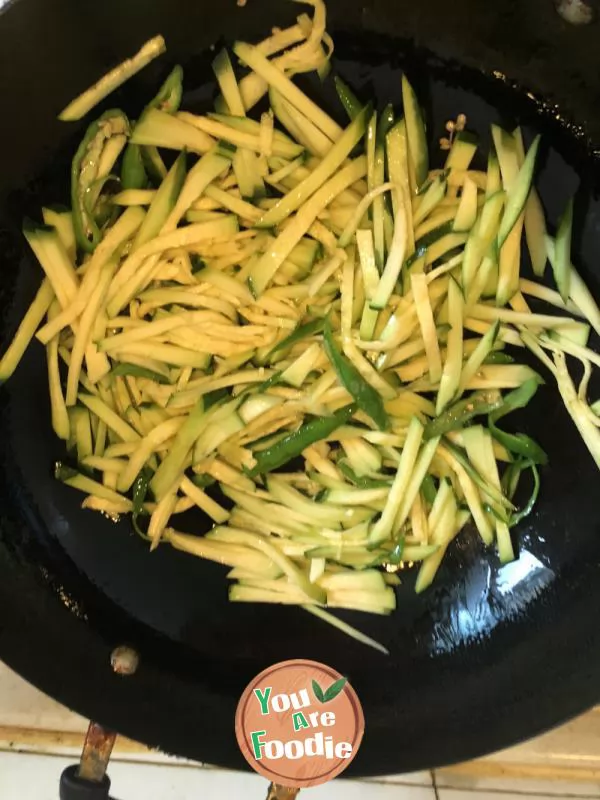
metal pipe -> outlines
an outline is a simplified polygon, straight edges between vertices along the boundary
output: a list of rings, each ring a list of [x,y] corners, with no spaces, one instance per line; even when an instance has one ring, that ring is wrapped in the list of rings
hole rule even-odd
[[[267,800],[296,800],[300,790],[295,788],[286,787],[274,784],[270,784],[269,791],[267,796]]]
[[[91,722],[88,728],[77,773],[79,778],[99,784],[105,776],[112,751],[116,738],[116,734],[106,730],[96,722]]]

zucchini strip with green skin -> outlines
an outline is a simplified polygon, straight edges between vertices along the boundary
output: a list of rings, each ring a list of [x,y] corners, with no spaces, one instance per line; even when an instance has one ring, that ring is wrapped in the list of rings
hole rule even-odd
[[[77,400],[79,377],[87,347],[89,343],[95,319],[105,300],[111,280],[117,268],[117,264],[114,260],[106,263],[101,269],[97,284],[90,296],[88,304],[82,314],[77,330],[67,377],[66,402],[67,406],[73,406]]]
[[[178,199],[186,178],[186,155],[183,151],[176,159],[167,175],[154,195],[133,244],[132,250],[134,251],[158,235],[162,229],[169,215],[175,206]]]
[[[114,431],[117,436],[124,442],[137,442],[140,438],[139,434],[99,397],[92,395],[80,392],[78,396],[79,401],[89,408],[92,413],[105,422],[108,428]]]
[[[394,216],[401,212],[403,205],[406,218],[407,241],[406,250],[406,256],[410,257],[415,249],[415,236],[412,218],[411,189],[410,169],[405,119],[396,123],[386,135],[386,154],[389,179],[399,188],[400,193],[392,193],[392,200]]]
[[[362,199],[352,213],[349,219],[341,233],[338,240],[338,246],[342,248],[347,247],[350,243],[353,236],[357,234],[357,230],[361,224],[370,206],[378,196],[395,188],[395,184],[389,182],[383,184],[368,192]]]
[[[339,619],[323,609],[317,606],[307,605],[301,607],[306,611],[328,623],[330,625],[337,628],[350,637],[386,655],[389,655],[389,650],[378,642],[355,628],[344,621]]]
[[[458,481],[476,526],[484,542],[489,545],[493,542],[494,532],[490,521],[484,510],[482,502],[476,485],[463,466],[453,454],[444,446],[440,445],[438,448],[438,453],[444,461],[445,460],[456,475]]]
[[[219,414],[223,415],[224,411],[223,407],[215,406],[207,412],[202,397],[178,430],[174,440],[167,455],[150,481],[150,486],[157,500],[161,500],[168,492],[175,481],[179,480],[187,457],[191,452],[194,444],[209,423],[217,419]],[[226,407],[231,410],[238,405],[238,401],[234,401]]]
[[[106,97],[152,61],[166,51],[166,45],[163,37],[159,35],[147,41],[134,56],[122,62],[102,77],[99,81],[68,104],[57,117],[63,121],[74,121],[80,119]]]
[[[170,527],[164,531],[163,539],[177,549],[188,552],[200,557],[233,567],[246,565],[251,567],[253,571],[262,573],[272,567],[274,561],[262,553],[256,552],[251,560],[247,557],[247,547],[242,547],[219,540],[180,533]],[[274,575],[278,575],[282,573],[278,568]]]
[[[59,207],[46,207],[42,209],[42,213],[44,224],[55,228],[70,260],[75,264],[76,258],[76,243],[75,234],[73,226],[73,217],[70,209],[66,209]]]
[[[326,156],[334,143],[326,135],[292,104],[275,89],[270,86],[269,91],[269,98],[275,117],[291,136],[295,140],[305,148],[307,152],[315,156],[322,157]]]
[[[332,177],[309,199],[292,220],[291,224],[279,235],[271,247],[260,259],[251,273],[252,287],[256,297],[260,296],[284,261],[298,242],[306,233],[321,211],[341,192],[366,174],[366,161],[365,157],[359,157],[343,168]]]
[[[156,193],[154,189],[126,189],[113,196],[112,201],[115,205],[128,206],[149,206],[151,203]]]
[[[315,584],[311,584],[291,560],[285,556],[261,534],[227,527],[212,532],[208,537],[214,537],[217,533],[221,534],[219,540],[236,544],[242,544],[259,551],[271,559],[286,575],[289,581],[300,587],[307,596],[319,603],[326,602],[326,592]]]
[[[498,233],[498,248],[502,246],[522,213],[530,192],[540,140],[540,136],[537,136],[529,149],[512,187],[507,193],[505,210]]]
[[[441,379],[442,371],[442,363],[437,334],[435,330],[435,324],[425,274],[411,274],[411,282],[415,305],[429,366],[429,375],[431,382],[435,383]]]
[[[302,206],[310,196],[314,194],[340,167],[364,134],[370,107],[365,107],[356,117],[332,147],[329,152],[314,171],[291,192],[285,196],[258,221],[258,227],[273,227]]]
[[[436,437],[428,440],[422,446],[420,450],[414,466],[414,470],[407,486],[394,520],[394,531],[401,530],[410,513],[412,507],[418,494],[423,481],[428,472],[440,441],[440,437]]]
[[[146,212],[138,207],[127,208],[111,229],[107,233],[96,249],[87,264],[87,269],[80,286],[77,300],[84,305],[88,302],[95,288],[102,269],[107,262],[117,254],[120,250],[138,230],[145,220]]]
[[[0,361],[0,382],[6,381],[15,371],[29,344],[34,337],[37,329],[51,305],[55,295],[48,278],[44,278],[40,287],[37,292],[35,297],[23,318],[9,346]]]
[[[418,99],[408,79],[403,74],[402,81],[402,90],[409,155],[414,170],[416,181],[416,188],[421,187],[427,179],[428,169],[428,151],[423,118]]]
[[[214,139],[203,131],[176,116],[170,114],[155,108],[149,108],[144,113],[136,125],[130,140],[132,144],[136,144],[180,150],[186,149],[192,152],[203,154],[209,151],[215,143]]]
[[[464,392],[466,386],[475,375],[490,353],[496,342],[498,335],[500,324],[497,320],[482,337],[464,365],[461,372],[459,384],[457,392],[457,399],[460,399],[460,395]]]
[[[463,357],[463,327],[464,301],[462,290],[452,277],[448,286],[448,321],[451,328],[448,334],[446,358],[442,372],[436,404],[436,414],[440,414],[456,394],[460,385]]]
[[[351,122],[360,113],[362,106],[360,102],[349,87],[337,74],[334,78],[335,87],[339,98]]]
[[[499,492],[501,491],[501,484],[493,448],[492,438],[489,432],[481,426],[474,426],[463,431],[463,440],[469,459],[474,467],[485,480]],[[510,536],[509,527],[506,522],[497,518],[495,523],[497,544],[501,563],[507,563],[513,560],[515,556]]]
[[[260,137],[223,123],[216,119],[194,115],[187,112],[179,112],[176,118],[187,123],[217,140],[225,141],[236,147],[247,149],[259,154],[262,150]],[[271,146],[272,155],[290,159],[297,158],[303,151],[303,147],[290,140],[283,140],[275,136]]]
[[[548,258],[545,243],[547,232],[543,207],[536,189],[532,186],[525,208],[524,224],[527,244],[534,274],[542,278]],[[517,149],[519,163],[521,167],[525,159],[525,153],[522,134],[519,127],[513,133]]]
[[[23,233],[28,243],[45,273],[54,293],[63,309],[67,308],[74,300],[77,294],[79,286],[79,279],[56,230],[50,227],[33,227],[27,223],[24,227]]]
[[[192,500],[194,504],[210,517],[215,522],[221,524],[226,522],[230,515],[228,511],[221,506],[197,486],[188,478],[184,476],[181,481],[180,486],[180,490]]]
[[[570,294],[571,273],[570,266],[571,261],[570,257],[573,219],[573,200],[571,199],[568,203],[566,208],[560,220],[555,241],[554,259],[552,266],[557,287],[564,303],[568,301]]]
[[[311,100],[297,87],[254,46],[242,42],[236,42],[233,46],[233,50],[240,59],[284,96],[293,105],[301,111],[319,127],[332,141],[336,141],[342,134],[341,128],[317,105]]]
[[[469,297],[472,285],[476,278],[477,272],[484,258],[488,257],[488,251],[497,234],[505,198],[504,192],[500,191],[488,197],[479,215],[478,221],[469,233],[465,248],[462,266],[462,286]]]
[[[59,368],[58,345],[58,336],[54,336],[48,343],[46,347],[48,377],[52,424],[54,430],[57,436],[64,441],[68,441],[70,434],[70,423],[62,389]],[[50,320],[58,311],[57,307],[58,303],[55,300],[47,313]]]
[[[181,247],[214,238],[225,238],[233,233],[237,233],[237,218],[229,216],[221,221],[192,224],[180,229],[176,229],[171,232],[161,234],[140,247],[124,262],[111,285],[107,309],[110,316],[116,316],[135,294],[139,286],[140,268],[145,261],[152,269],[158,261],[159,257],[164,250],[176,247]]]
[[[245,109],[233,68],[229,55],[225,47],[217,55],[212,63],[212,67],[220,87],[224,101],[227,105],[229,114],[245,117]]]
[[[568,412],[579,431],[584,442],[596,464],[600,469],[600,430],[584,411],[588,405],[578,397],[572,380],[567,369],[565,356],[561,353],[555,353],[554,358],[556,369],[556,378],[558,387]]]
[[[598,335],[600,335],[600,309],[593,296],[574,266],[571,262],[569,265],[570,279],[569,293],[571,301],[577,306],[581,313],[590,323]],[[556,245],[554,240],[549,235],[546,239],[546,245],[549,259],[554,268],[556,261]]]
[[[132,502],[122,495],[94,480],[58,462],[55,468],[55,478],[65,484],[87,494],[102,498],[120,505],[132,511]]]
[[[231,163],[232,151],[217,144],[209,151],[192,167],[187,176],[176,203],[164,224],[161,233],[166,233],[174,231],[191,205],[203,195],[207,187],[229,167]]]
[[[384,308],[393,292],[403,264],[407,249],[407,234],[406,217],[402,209],[402,202],[399,201],[400,209],[395,218],[392,242],[379,284],[370,305],[375,309],[380,310]]]
[[[369,532],[369,543],[372,547],[390,538],[397,515],[402,505],[406,490],[410,482],[418,456],[424,431],[422,423],[414,416],[410,422],[405,443],[401,453],[396,474],[388,495],[388,499],[381,516]]]
[[[183,423],[182,419],[177,418],[166,420],[158,425],[136,444],[136,449],[130,455],[128,464],[120,474],[117,483],[118,490],[123,493],[129,490],[151,456],[162,444],[176,435]]]

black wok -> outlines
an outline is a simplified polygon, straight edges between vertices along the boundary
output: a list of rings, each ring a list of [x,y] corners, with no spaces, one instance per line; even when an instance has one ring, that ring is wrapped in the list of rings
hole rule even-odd
[[[398,612],[388,619],[346,616],[391,649],[387,658],[343,637],[297,609],[228,606],[223,570],[164,547],[151,556],[125,521],[116,525],[80,507],[80,497],[52,479],[52,466],[62,451],[51,430],[42,347],[33,345],[13,379],[0,390],[0,657],[34,684],[80,713],[136,739],[180,755],[231,767],[246,766],[233,737],[236,702],[250,678],[275,661],[302,656],[323,661],[349,676],[365,708],[367,736],[350,772],[362,775],[413,770],[471,758],[529,737],[582,711],[600,700],[600,520],[598,473],[550,385],[542,389],[518,425],[542,442],[550,457],[537,510],[515,533],[520,560],[504,568],[471,537],[454,546],[432,591],[415,597],[409,576],[399,591]],[[538,184],[552,224],[570,193],[580,184],[575,247],[583,272],[598,297],[600,285],[600,205],[593,192],[599,185],[593,145],[600,145],[600,65],[598,24],[577,28],[560,19],[551,0],[473,0],[398,2],[391,0],[329,0],[330,24],[337,45],[336,68],[360,95],[399,102],[399,72],[406,66],[427,106],[431,139],[442,134],[444,121],[465,111],[471,127],[486,136],[490,120],[523,124],[528,139],[536,128],[544,132],[544,149]],[[56,122],[56,113],[68,100],[152,35],[163,32],[169,47],[167,58],[156,62],[110,99],[110,106],[121,106],[134,118],[170,65],[180,61],[186,69],[187,102],[203,107],[215,88],[207,83],[211,44],[224,40],[261,38],[273,24],[286,24],[299,12],[296,4],[252,0],[242,9],[234,1],[140,0],[14,0],[0,15],[0,236],[0,335],[7,342],[41,278],[19,232],[24,214],[38,216],[41,204],[66,200],[68,160],[85,127]],[[111,673],[110,650],[125,642],[142,654],[139,672],[127,681]],[[315,89],[335,114],[329,86]]]

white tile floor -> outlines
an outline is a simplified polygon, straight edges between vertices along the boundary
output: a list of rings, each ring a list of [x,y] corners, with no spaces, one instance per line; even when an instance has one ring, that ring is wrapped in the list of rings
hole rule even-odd
[[[525,779],[519,780],[497,777],[475,777],[455,775],[449,776],[438,770],[435,774],[435,782],[440,800],[462,800],[464,796],[473,800],[474,796],[479,800],[485,800],[496,797],[497,793],[510,791],[519,795],[526,794],[557,799],[568,797],[600,797],[600,783],[588,782],[577,782]],[[503,794],[499,800],[508,800]]]
[[[223,800],[227,798],[246,800],[265,800],[268,783],[259,776],[191,766],[172,766],[111,762],[110,773],[112,783],[111,794],[117,800]],[[2,752],[0,756],[0,797],[4,800],[58,800],[58,783],[61,772],[67,762],[61,757],[31,754]],[[435,800],[435,792],[431,786],[372,783],[368,784],[339,780],[330,784],[308,790],[304,794],[308,800],[381,800]]]
[[[448,787],[449,779],[436,781],[436,787],[432,787],[430,773],[420,773],[412,777],[394,776],[383,782],[358,782],[339,780],[327,785],[303,791],[302,796],[309,800],[431,800],[571,800],[577,798],[600,797],[600,785],[596,784],[485,779],[470,781],[460,778],[453,787]],[[267,781],[257,776],[201,767],[112,761],[110,769],[112,784],[111,795],[117,800],[221,800],[228,797],[243,800],[265,800],[267,789]],[[0,797],[4,800],[58,800],[58,784],[61,771],[69,761],[62,757],[27,753],[0,752]],[[405,783],[407,779],[422,781],[422,785]]]
[[[599,793],[591,795],[571,794],[556,794],[552,792],[544,791],[537,793],[532,793],[527,786],[521,786],[520,781],[515,788],[510,781],[506,787],[506,791],[495,791],[491,790],[487,791],[454,789],[437,789],[437,800],[543,800],[546,798],[549,800],[572,800],[583,797],[600,797]],[[513,788],[519,789],[523,787],[524,791],[512,791]]]
[[[542,768],[570,768],[578,765],[598,781],[569,781],[482,777],[464,764],[461,774],[447,770],[387,776],[365,782],[339,781],[302,792],[300,797],[309,800],[449,800],[565,800],[569,798],[600,798],[600,713],[595,711],[545,736],[485,759],[486,766],[495,765],[500,776],[503,767]],[[76,760],[80,745],[80,735],[87,728],[87,722],[34,689],[0,663],[0,800],[58,800],[58,780],[64,767]],[[117,800],[208,800],[265,800],[267,782],[258,776],[229,772],[173,759],[155,752],[118,747],[110,767],[113,797]],[[15,742],[8,738],[16,731],[29,731]],[[47,732],[45,737],[36,735],[36,731]]]

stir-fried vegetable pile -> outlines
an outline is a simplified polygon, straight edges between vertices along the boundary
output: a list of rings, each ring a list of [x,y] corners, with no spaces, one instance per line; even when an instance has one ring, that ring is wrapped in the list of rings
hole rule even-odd
[[[324,609],[337,607],[386,614],[395,609],[399,567],[419,561],[416,591],[429,587],[452,539],[476,534],[506,562],[514,557],[510,529],[531,510],[538,492],[545,450],[523,432],[511,432],[506,415],[530,402],[542,378],[520,358],[529,349],[548,370],[587,446],[600,467],[600,404],[587,404],[589,373],[600,357],[587,346],[591,326],[600,334],[600,311],[570,260],[572,204],[568,206],[555,237],[548,236],[541,201],[532,185],[539,138],[526,151],[521,134],[494,127],[486,170],[471,169],[479,144],[460,115],[430,159],[421,107],[406,75],[402,79],[403,108],[364,106],[338,77],[335,85],[349,121],[344,129],[294,84],[294,74],[315,71],[325,78],[332,50],[322,0],[311,0],[314,14],[254,45],[238,42],[212,62],[220,92],[212,112],[181,111],[183,72],[177,66],[135,123],[119,110],[107,111],[90,125],[73,161],[70,211],[43,210],[44,226],[26,225],[25,235],[46,276],[0,366],[0,378],[9,378],[33,336],[46,347],[53,428],[76,458],[77,468],[59,464],[56,477],[86,495],[83,506],[111,515],[132,514],[134,528],[155,548],[160,542],[229,567],[231,601],[296,604],[369,644],[380,646]],[[76,119],[163,49],[160,36],[67,107],[61,118]],[[215,522],[205,537],[177,530],[177,515],[196,506]],[[521,275],[523,238],[536,279],[542,279],[549,258],[558,290]],[[584,364],[584,378],[576,388],[567,368],[571,357]],[[532,497],[522,508],[513,500],[524,475]],[[527,299],[545,300],[549,313],[532,313]],[[252,115],[265,98],[269,110]]]

